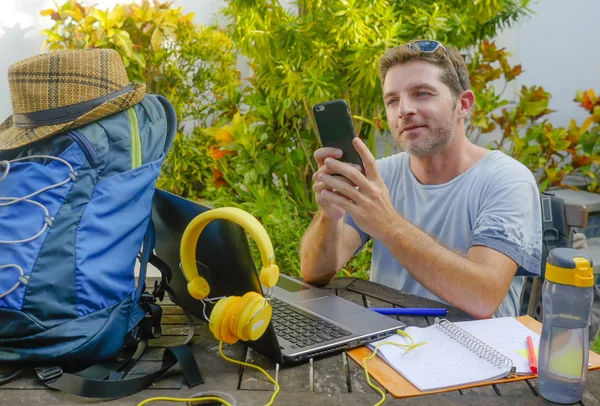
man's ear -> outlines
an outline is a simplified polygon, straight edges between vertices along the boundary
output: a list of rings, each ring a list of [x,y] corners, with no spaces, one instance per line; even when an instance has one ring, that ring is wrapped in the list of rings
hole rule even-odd
[[[459,110],[458,114],[459,118],[465,119],[469,114],[473,106],[475,101],[475,97],[474,93],[470,90],[465,90],[460,96],[458,102]]]

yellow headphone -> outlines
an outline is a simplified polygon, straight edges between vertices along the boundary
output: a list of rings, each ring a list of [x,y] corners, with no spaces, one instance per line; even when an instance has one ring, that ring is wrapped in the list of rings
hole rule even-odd
[[[193,298],[200,300],[207,298],[210,292],[210,287],[207,281],[199,275],[196,263],[196,247],[200,235],[208,223],[215,219],[222,219],[232,221],[243,227],[255,240],[259,249],[263,266],[259,278],[262,285],[272,289],[279,279],[279,269],[274,260],[274,253],[272,244],[265,230],[255,217],[243,210],[236,208],[226,207],[210,210],[194,218],[186,228],[183,235],[180,250],[180,254],[183,272],[188,282],[188,291]],[[248,292],[241,297],[237,296],[231,296],[220,299],[212,310],[209,327],[215,338],[228,344],[234,344],[240,339],[245,341],[256,340],[265,332],[270,322],[272,314],[272,308],[265,298],[257,292]]]

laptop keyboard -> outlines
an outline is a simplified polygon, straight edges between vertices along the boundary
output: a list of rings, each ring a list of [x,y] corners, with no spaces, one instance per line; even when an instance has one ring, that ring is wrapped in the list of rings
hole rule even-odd
[[[325,342],[345,336],[353,334],[331,323],[305,313],[300,313],[292,306],[280,300],[273,298],[271,303],[273,310],[272,322],[277,335],[278,336],[292,343],[291,349],[302,348]]]

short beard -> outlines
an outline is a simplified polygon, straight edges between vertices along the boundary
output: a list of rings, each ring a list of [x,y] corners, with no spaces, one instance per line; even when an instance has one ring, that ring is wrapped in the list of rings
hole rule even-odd
[[[427,156],[433,153],[440,147],[450,142],[454,135],[454,128],[451,126],[439,127],[433,130],[424,140],[414,141],[404,140],[400,139],[398,143],[402,150],[412,155],[419,157]]]
[[[431,131],[424,140],[422,140],[411,142],[398,137],[397,143],[403,151],[418,157],[422,157],[430,155],[443,146],[449,143],[453,139],[456,127],[456,109],[457,101],[455,100],[453,104],[453,110],[452,120],[434,128],[426,128]]]

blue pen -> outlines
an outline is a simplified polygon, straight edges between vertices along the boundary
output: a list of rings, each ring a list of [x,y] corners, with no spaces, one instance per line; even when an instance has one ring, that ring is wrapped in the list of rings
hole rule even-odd
[[[386,315],[396,315],[419,316],[444,316],[447,314],[447,310],[444,308],[369,308],[370,310]]]

